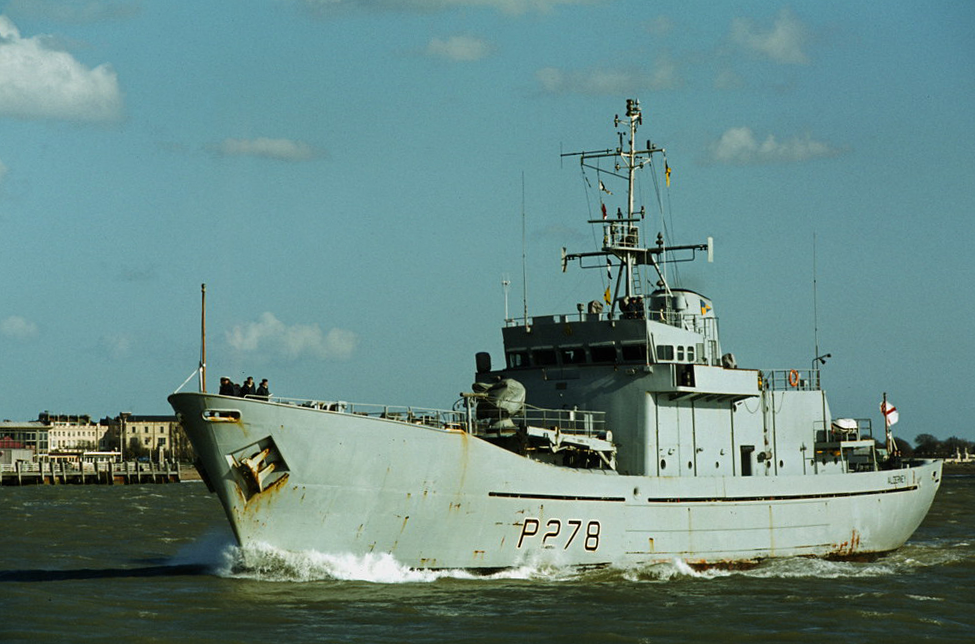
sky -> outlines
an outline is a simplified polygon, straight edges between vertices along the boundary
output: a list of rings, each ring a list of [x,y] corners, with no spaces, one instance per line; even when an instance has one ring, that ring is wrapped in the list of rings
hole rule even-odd
[[[603,271],[560,270],[560,249],[595,251],[589,225],[600,197],[586,185],[578,162],[559,153],[615,146],[614,115],[624,113],[626,98],[639,98],[644,116],[640,135],[666,148],[673,181],[656,196],[652,181],[639,184],[651,227],[665,221],[672,244],[715,242],[715,261],[680,265],[681,284],[712,297],[724,347],[747,369],[808,369],[817,354],[831,354],[821,373],[835,416],[879,419],[884,391],[901,414],[894,434],[910,439],[921,433],[975,440],[975,408],[969,387],[975,355],[970,248],[974,235],[975,2],[662,2],[619,0],[243,0],[233,3],[132,0],[8,0],[0,9],[0,419],[31,420],[42,412],[104,416],[171,413],[165,398],[195,372],[200,358],[201,284],[206,283],[208,384],[215,388],[219,376],[268,378],[276,396],[449,408],[473,380],[475,351],[489,351],[500,365],[506,278],[511,316],[568,313],[603,293]],[[622,186],[603,197],[611,209],[621,205]]]

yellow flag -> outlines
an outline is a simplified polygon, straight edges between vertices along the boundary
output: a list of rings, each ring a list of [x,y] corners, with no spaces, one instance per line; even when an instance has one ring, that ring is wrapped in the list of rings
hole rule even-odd
[[[607,304],[612,304],[610,289],[611,288],[607,287],[604,294],[604,299]]]
[[[665,162],[665,174],[666,186],[670,188],[670,181],[671,169],[666,161]]]

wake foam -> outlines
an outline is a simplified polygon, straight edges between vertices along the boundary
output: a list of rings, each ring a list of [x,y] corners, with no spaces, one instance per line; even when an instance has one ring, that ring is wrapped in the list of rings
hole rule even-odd
[[[215,574],[226,577],[276,582],[307,582],[329,580],[373,582],[381,584],[428,583],[443,579],[484,580],[537,580],[556,581],[578,579],[581,575],[579,568],[563,567],[545,563],[528,564],[487,574],[465,569],[443,569],[433,570],[412,568],[397,561],[393,555],[386,553],[373,553],[362,555],[324,553],[310,550],[295,552],[282,550],[266,544],[256,544],[243,548],[228,543],[220,553],[222,561],[214,570]]]
[[[840,561],[800,557],[764,560],[745,568],[697,568],[678,558],[662,563],[592,567],[569,566],[546,560],[528,561],[518,566],[486,574],[464,569],[430,570],[412,568],[401,563],[388,553],[374,553],[363,555],[324,553],[312,550],[295,552],[282,550],[266,544],[256,544],[241,549],[228,533],[222,530],[209,533],[180,551],[170,562],[174,566],[200,566],[216,576],[274,582],[354,581],[382,584],[429,583],[442,579],[479,580],[517,580],[546,583],[557,582],[601,583],[622,581],[636,583],[723,579],[734,576],[770,579],[810,578],[831,579],[880,577],[905,574],[920,568],[945,565],[966,557],[967,548],[913,544],[872,561]]]

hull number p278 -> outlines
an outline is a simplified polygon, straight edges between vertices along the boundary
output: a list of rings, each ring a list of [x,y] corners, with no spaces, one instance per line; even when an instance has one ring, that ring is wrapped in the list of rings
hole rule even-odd
[[[563,550],[568,549],[573,542],[577,541],[581,542],[585,550],[593,552],[599,548],[600,536],[600,521],[593,520],[586,522],[576,519],[564,521],[557,519],[550,519],[543,524],[539,518],[525,518],[517,546],[518,550],[540,539],[542,547],[552,548],[561,545]]]

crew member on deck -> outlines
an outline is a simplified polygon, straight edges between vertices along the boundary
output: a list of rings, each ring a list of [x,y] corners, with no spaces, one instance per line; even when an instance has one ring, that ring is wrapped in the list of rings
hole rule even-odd
[[[248,377],[244,383],[240,390],[240,394],[242,397],[246,397],[255,393],[255,386],[253,377]]]

